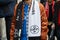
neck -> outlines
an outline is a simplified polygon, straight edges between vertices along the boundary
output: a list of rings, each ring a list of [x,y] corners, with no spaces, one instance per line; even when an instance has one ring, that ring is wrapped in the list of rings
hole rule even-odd
[[[27,2],[25,3],[30,4],[32,0],[26,0],[23,2]]]

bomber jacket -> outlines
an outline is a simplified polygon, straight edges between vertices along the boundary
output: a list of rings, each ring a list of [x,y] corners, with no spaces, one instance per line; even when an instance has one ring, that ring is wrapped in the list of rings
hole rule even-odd
[[[40,2],[39,4],[40,9],[41,15],[40,13],[41,17],[41,40],[47,40],[48,27],[46,26],[48,26],[48,22],[45,11],[44,7]],[[16,20],[16,11],[18,4],[16,4],[14,11],[14,17],[13,15],[12,20],[10,32],[10,40],[14,40],[13,37],[14,39],[13,35],[14,37],[14,32]],[[23,10],[24,8],[22,6],[22,19],[23,17],[24,11]]]

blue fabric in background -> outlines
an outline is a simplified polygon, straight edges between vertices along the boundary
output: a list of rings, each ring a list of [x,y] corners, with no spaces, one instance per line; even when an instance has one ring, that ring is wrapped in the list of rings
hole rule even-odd
[[[28,13],[28,4],[25,4],[24,9],[24,18],[23,22],[22,26],[23,24],[22,29],[22,33],[21,40],[27,40],[27,35],[26,24],[26,20],[27,22],[26,17]]]
[[[10,0],[0,0],[0,5],[6,4],[10,2]]]
[[[10,3],[6,5],[0,6],[0,18],[8,16],[13,16],[14,10],[14,8],[16,4],[16,0],[12,1]]]

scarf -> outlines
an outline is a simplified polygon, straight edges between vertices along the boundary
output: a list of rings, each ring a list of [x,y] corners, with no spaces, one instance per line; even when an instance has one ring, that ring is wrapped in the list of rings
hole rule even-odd
[[[22,9],[22,3],[23,2],[19,3],[20,4],[15,6],[16,8],[15,9],[17,10],[14,10],[14,14],[12,18],[12,21],[10,31],[10,40],[19,40],[21,36],[22,23],[22,12],[21,7]]]
[[[22,22],[21,26],[22,25],[22,29],[21,29],[21,40],[28,40],[28,37],[35,37],[35,36],[40,36],[41,35],[41,17],[40,17],[40,8],[39,8],[38,2],[35,1],[35,4],[33,8],[33,1],[32,1],[32,4],[30,9],[30,11],[28,11],[29,10],[29,8],[27,4],[26,5],[24,3],[25,7],[24,7],[24,19],[22,21],[20,20],[21,22],[19,22],[17,23],[17,21],[16,22],[17,25]],[[21,18],[21,16],[16,18]],[[32,10],[32,9],[35,9],[35,11]],[[15,25],[15,28],[18,27]],[[21,5],[19,4],[18,6]],[[16,33],[18,34],[17,32],[15,33],[16,34]],[[32,32],[34,32],[34,34]],[[20,26],[17,26],[20,27]],[[36,7],[38,7],[36,8]],[[31,21],[31,20],[33,20]],[[32,26],[34,26],[32,27]],[[32,28],[32,30],[31,29]],[[37,31],[35,32],[35,31]],[[20,10],[21,11],[21,10]],[[20,12],[19,13],[20,13]],[[22,12],[21,13],[22,13]],[[37,19],[38,19],[38,20]],[[33,31],[32,31],[33,30]],[[30,35],[31,34],[31,35]]]
[[[17,11],[16,18],[15,30],[14,35],[14,40],[19,40],[21,36],[22,24],[22,8],[21,10],[22,6],[22,1],[18,6],[17,10],[15,11]]]
[[[27,36],[27,21],[28,9],[28,4],[24,3],[24,19],[22,21],[22,31],[21,40],[27,40],[28,39]]]
[[[40,9],[37,1],[33,0],[32,3],[31,8],[29,13],[29,17],[28,28],[28,37],[39,37],[41,34],[41,20]]]

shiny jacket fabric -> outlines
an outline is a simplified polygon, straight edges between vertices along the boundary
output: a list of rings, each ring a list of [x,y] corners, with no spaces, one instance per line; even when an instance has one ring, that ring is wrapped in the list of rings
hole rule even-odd
[[[40,2],[39,5],[41,13],[41,30],[42,28],[41,33],[41,40],[47,40],[47,36],[48,30],[47,25],[48,27],[48,22],[45,11],[44,7]],[[14,13],[14,15],[12,19],[11,27],[10,32],[10,40],[15,40],[13,39],[14,37],[14,31],[16,22],[15,18],[16,20],[16,11],[18,4],[15,6]],[[23,12],[24,6],[22,6],[22,18],[24,18],[24,10]]]
[[[16,4],[16,0],[11,0],[11,2],[3,5],[1,3],[0,6],[0,18],[3,17],[9,16],[13,16],[13,13],[14,7]]]

